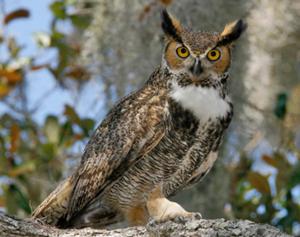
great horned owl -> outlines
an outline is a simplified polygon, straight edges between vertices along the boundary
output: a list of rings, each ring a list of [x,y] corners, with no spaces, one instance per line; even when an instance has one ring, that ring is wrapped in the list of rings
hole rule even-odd
[[[186,28],[176,19],[163,10],[162,14],[162,28],[165,34],[165,43],[161,65],[154,71],[143,87],[124,98],[114,107],[93,134],[85,149],[81,162],[77,170],[50,194],[34,212],[32,217],[45,223],[62,227],[103,226],[125,220],[131,225],[146,224],[150,217],[159,222],[179,216],[187,216],[192,215],[177,204],[166,199],[176,192],[198,181],[206,175],[215,161],[223,133],[231,121],[233,108],[226,89],[231,58],[231,47],[233,42],[238,39],[246,27],[241,19],[226,25],[222,33],[196,32]]]

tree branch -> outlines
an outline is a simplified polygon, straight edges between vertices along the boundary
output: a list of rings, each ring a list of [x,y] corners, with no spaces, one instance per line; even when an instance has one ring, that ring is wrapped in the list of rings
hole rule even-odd
[[[233,220],[217,219],[213,220],[197,219],[179,219],[175,222],[171,221],[159,224],[151,222],[145,227],[135,227],[112,230],[101,230],[88,228],[80,229],[67,229],[63,230],[37,223],[30,220],[22,220],[0,213],[0,236],[11,237],[18,237],[22,236],[35,237],[81,237],[79,236],[90,237],[94,236],[101,237],[120,237],[125,236],[129,237],[140,236],[147,236],[151,237],[162,236],[184,236],[189,237],[193,236],[210,237],[214,236],[231,237],[235,236],[252,237],[288,237],[289,235],[283,233],[274,227],[264,224],[257,224],[253,222],[245,220]]]

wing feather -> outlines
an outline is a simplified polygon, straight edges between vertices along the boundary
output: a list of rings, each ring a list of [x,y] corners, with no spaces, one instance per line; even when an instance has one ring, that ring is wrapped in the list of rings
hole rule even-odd
[[[86,147],[80,166],[75,174],[77,179],[73,190],[68,208],[67,217],[68,221],[74,216],[96,197],[105,191],[107,187],[111,186],[128,168],[156,146],[165,134],[167,116],[165,111],[166,102],[157,94],[143,93],[135,94],[124,100],[111,112],[98,128]]]

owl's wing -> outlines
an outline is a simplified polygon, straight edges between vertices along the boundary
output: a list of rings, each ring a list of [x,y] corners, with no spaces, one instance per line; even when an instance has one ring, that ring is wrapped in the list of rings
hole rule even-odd
[[[116,106],[98,128],[86,147],[80,166],[74,176],[75,183],[68,207],[67,220],[68,221],[97,196],[101,194],[105,189],[113,184],[130,166],[155,147],[165,134],[166,125],[165,103],[158,94],[137,92]]]

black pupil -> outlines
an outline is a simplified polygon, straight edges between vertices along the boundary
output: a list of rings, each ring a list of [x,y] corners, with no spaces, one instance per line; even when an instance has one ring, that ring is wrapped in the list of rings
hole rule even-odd
[[[185,48],[181,48],[181,53],[185,54],[186,53],[186,49]]]
[[[216,52],[214,51],[212,51],[211,54],[212,57],[215,57],[216,56]]]

